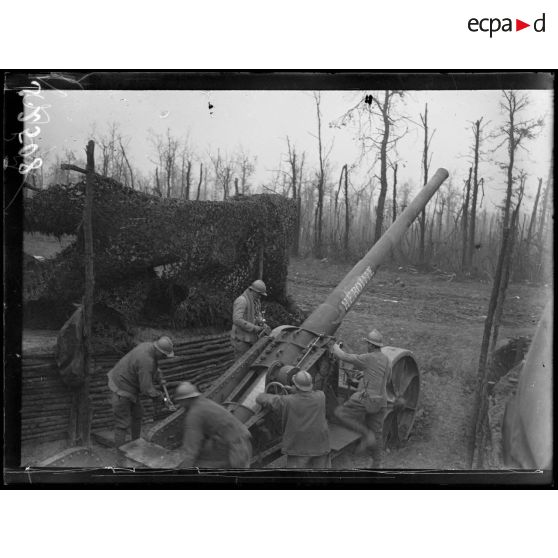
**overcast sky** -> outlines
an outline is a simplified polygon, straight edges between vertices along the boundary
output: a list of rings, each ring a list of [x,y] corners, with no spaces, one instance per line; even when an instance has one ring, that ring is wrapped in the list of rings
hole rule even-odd
[[[50,153],[47,164],[54,159],[53,155],[70,148],[83,159],[84,147],[92,130],[102,134],[112,122],[117,122],[123,135],[129,139],[128,155],[133,166],[148,174],[154,170],[153,147],[148,139],[150,130],[163,135],[168,127],[174,137],[189,136],[192,147],[205,157],[209,149],[231,153],[240,147],[257,157],[257,170],[252,182],[257,185],[269,181],[286,149],[285,136],[289,136],[298,151],[306,151],[306,170],[317,166],[317,124],[315,103],[311,91],[44,91],[50,121],[42,125],[39,141],[42,150]],[[493,131],[504,120],[499,108],[500,91],[408,91],[403,101],[398,101],[396,114],[403,114],[413,121],[420,121],[419,115],[428,101],[429,113],[429,127],[436,130],[431,145],[432,157],[431,174],[439,167],[447,167],[456,185],[461,186],[468,170],[467,156],[472,140],[470,121],[483,117],[485,122],[490,121],[486,131]],[[337,181],[341,165],[355,162],[361,152],[352,127],[337,128],[328,126],[362,98],[363,93],[354,91],[323,91],[322,96],[323,130],[324,141],[327,146],[333,145],[330,156],[333,180]],[[547,180],[552,148],[552,91],[527,91],[531,102],[523,118],[545,117],[545,126],[538,138],[525,144],[529,152],[519,151],[515,169],[525,169],[528,174],[527,188],[530,195],[536,189],[538,175]],[[422,130],[407,120],[408,133],[399,143],[397,149],[400,161],[399,184],[410,181],[415,185],[421,182]],[[489,202],[499,201],[503,195],[504,175],[492,161],[481,164],[480,173],[486,179],[485,191]],[[364,167],[353,175],[353,183],[358,188],[364,180]],[[505,159],[505,150],[501,149],[498,155],[490,154],[490,158]],[[486,143],[486,150],[494,144]]]

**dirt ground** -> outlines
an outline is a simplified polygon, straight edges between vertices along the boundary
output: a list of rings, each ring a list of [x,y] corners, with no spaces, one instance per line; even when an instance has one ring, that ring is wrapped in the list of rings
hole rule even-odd
[[[475,381],[484,323],[492,285],[487,282],[449,280],[441,275],[416,273],[396,268],[379,271],[344,321],[336,336],[353,352],[364,351],[360,337],[374,327],[382,332],[386,344],[412,350],[421,369],[421,388],[420,405],[410,439],[404,447],[385,455],[383,467],[393,469],[467,469],[466,441],[473,404]],[[322,261],[297,259],[291,262],[289,277],[289,291],[304,309],[311,310],[320,304],[350,269],[351,265],[332,264]],[[508,289],[506,306],[499,338],[533,334],[544,305],[552,294],[551,286],[541,287],[514,284]],[[359,467],[362,461],[348,454],[337,465],[349,468]]]

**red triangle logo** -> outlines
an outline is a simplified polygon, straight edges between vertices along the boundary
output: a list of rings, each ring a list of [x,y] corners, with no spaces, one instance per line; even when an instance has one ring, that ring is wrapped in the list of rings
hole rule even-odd
[[[516,19],[516,31],[519,31],[528,27],[530,27],[530,24],[523,22],[522,20]]]

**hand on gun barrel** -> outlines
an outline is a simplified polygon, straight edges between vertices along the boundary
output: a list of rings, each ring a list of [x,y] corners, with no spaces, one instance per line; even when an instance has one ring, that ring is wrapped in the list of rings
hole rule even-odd
[[[176,406],[173,403],[170,397],[167,387],[167,382],[160,376],[161,377],[160,384],[163,391],[163,402],[165,406],[168,410],[173,412],[177,410]]]

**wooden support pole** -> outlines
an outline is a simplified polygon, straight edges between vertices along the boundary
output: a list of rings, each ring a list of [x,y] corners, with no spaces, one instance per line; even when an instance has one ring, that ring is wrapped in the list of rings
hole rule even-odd
[[[488,370],[489,348],[493,330],[493,322],[498,298],[501,285],[505,256],[508,250],[511,232],[508,227],[503,230],[502,242],[495,274],[493,282],[491,295],[485,321],[477,375],[477,382],[472,420],[468,448],[468,465],[472,470],[475,459],[476,452],[482,452],[482,448],[478,447],[482,432],[482,427],[487,407],[487,380]],[[477,455],[477,463],[479,463],[478,454]]]
[[[83,224],[84,237],[85,273],[84,320],[84,381],[80,389],[79,419],[81,444],[85,446],[90,446],[91,407],[89,397],[90,378],[93,372],[92,330],[94,283],[92,213],[94,180],[95,174],[94,151],[95,144],[93,140],[89,140],[86,148],[87,160],[86,191]]]

